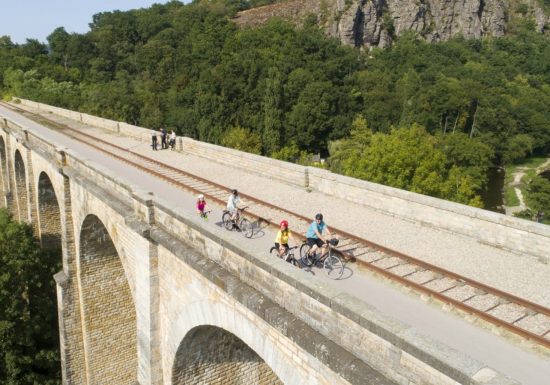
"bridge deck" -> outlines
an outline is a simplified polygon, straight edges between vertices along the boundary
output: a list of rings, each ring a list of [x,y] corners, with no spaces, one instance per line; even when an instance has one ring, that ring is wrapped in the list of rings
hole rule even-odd
[[[251,195],[310,217],[320,210],[324,213],[328,224],[421,259],[546,306],[550,306],[550,267],[535,260],[481,244],[477,241],[388,216],[364,206],[314,192],[308,193],[301,189],[205,159],[166,150],[153,152],[147,144],[89,127],[90,132],[121,146],[130,147],[136,151],[228,186],[234,186]],[[451,313],[444,311],[376,278],[352,265],[345,280],[329,282],[346,290],[385,313],[454,348],[526,384],[546,384],[550,374],[549,360],[545,357],[519,348],[504,339],[471,324]],[[41,126],[0,107],[1,113],[35,129],[112,171],[116,175],[168,202],[179,210],[190,215],[194,214],[194,197],[162,181],[106,156],[84,145]],[[275,236],[270,229],[265,229],[265,235],[249,241],[238,234],[234,234],[235,241],[254,249],[267,251]],[[220,215],[220,208],[216,207],[207,226],[216,226]],[[324,274],[316,274],[321,279],[325,279]],[[55,118],[67,123],[63,118]]]
[[[312,217],[318,212],[323,212],[327,223],[350,233],[483,283],[550,308],[550,265],[544,264],[534,258],[516,254],[499,248],[483,244],[471,238],[415,223],[382,213],[369,207],[314,191],[308,193],[303,189],[249,172],[204,158],[167,150],[153,152],[148,144],[130,138],[118,136],[100,129],[88,127],[90,133],[105,140],[160,161],[172,166],[204,177],[231,188],[233,187],[274,205],[284,207],[299,214]],[[85,126],[80,123],[49,115],[48,118],[81,127]]]

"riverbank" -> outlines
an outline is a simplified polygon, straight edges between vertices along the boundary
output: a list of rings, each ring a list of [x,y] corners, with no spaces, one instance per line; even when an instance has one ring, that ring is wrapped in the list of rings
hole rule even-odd
[[[523,162],[506,167],[504,187],[504,206],[506,215],[515,215],[513,214],[529,209],[525,202],[525,193],[529,182],[533,177],[550,168],[550,157],[532,157]]]

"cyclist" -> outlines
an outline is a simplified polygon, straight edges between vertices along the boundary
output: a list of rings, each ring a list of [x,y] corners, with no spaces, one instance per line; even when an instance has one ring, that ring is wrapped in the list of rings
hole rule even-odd
[[[289,246],[288,242],[290,238],[293,244],[296,244],[291,232],[288,227],[288,221],[283,219],[280,223],[280,228],[277,234],[275,241],[275,246],[279,252],[279,257],[283,258],[284,253],[289,250]]]
[[[331,233],[323,220],[323,216],[321,213],[317,213],[314,220],[309,227],[306,233],[307,242],[310,247],[308,255],[310,257],[314,256],[318,248],[322,249],[321,255],[319,259],[320,261],[325,256],[328,251],[328,239],[323,236],[324,231],[330,238]]]
[[[231,215],[231,219],[235,225],[238,215],[240,201],[240,198],[236,189],[233,189],[230,196],[229,197],[227,203],[227,211],[229,211]]]
[[[196,205],[197,211],[197,212],[201,217],[206,218],[205,208],[206,204],[206,202],[203,194],[199,194],[198,197]]]

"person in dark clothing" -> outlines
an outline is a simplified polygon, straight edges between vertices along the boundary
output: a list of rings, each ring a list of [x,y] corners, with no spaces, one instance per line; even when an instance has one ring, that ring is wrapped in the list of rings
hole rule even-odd
[[[162,149],[166,149],[168,148],[167,139],[167,133],[165,129],[163,128],[161,128],[161,145]]]
[[[157,150],[158,142],[157,134],[153,129],[152,134],[152,148],[153,150]]]

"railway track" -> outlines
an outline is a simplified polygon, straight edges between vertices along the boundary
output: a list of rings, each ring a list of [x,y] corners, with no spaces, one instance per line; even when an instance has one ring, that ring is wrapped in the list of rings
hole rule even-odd
[[[550,349],[550,309],[417,259],[353,235],[342,230],[331,227],[341,240],[337,250],[348,260],[355,261],[370,270],[439,300],[546,347]],[[73,127],[45,116],[33,113],[5,103],[1,104],[43,125],[60,130],[65,134],[121,161],[157,177],[194,194],[203,194],[210,200],[224,207],[230,188],[176,168],[125,148],[113,144],[75,128],[82,123],[70,121]],[[272,226],[278,228],[278,221],[283,217],[291,222],[296,234],[304,234],[311,219],[276,206],[247,194],[240,193],[242,200],[249,208],[247,215],[255,219],[255,227]]]

